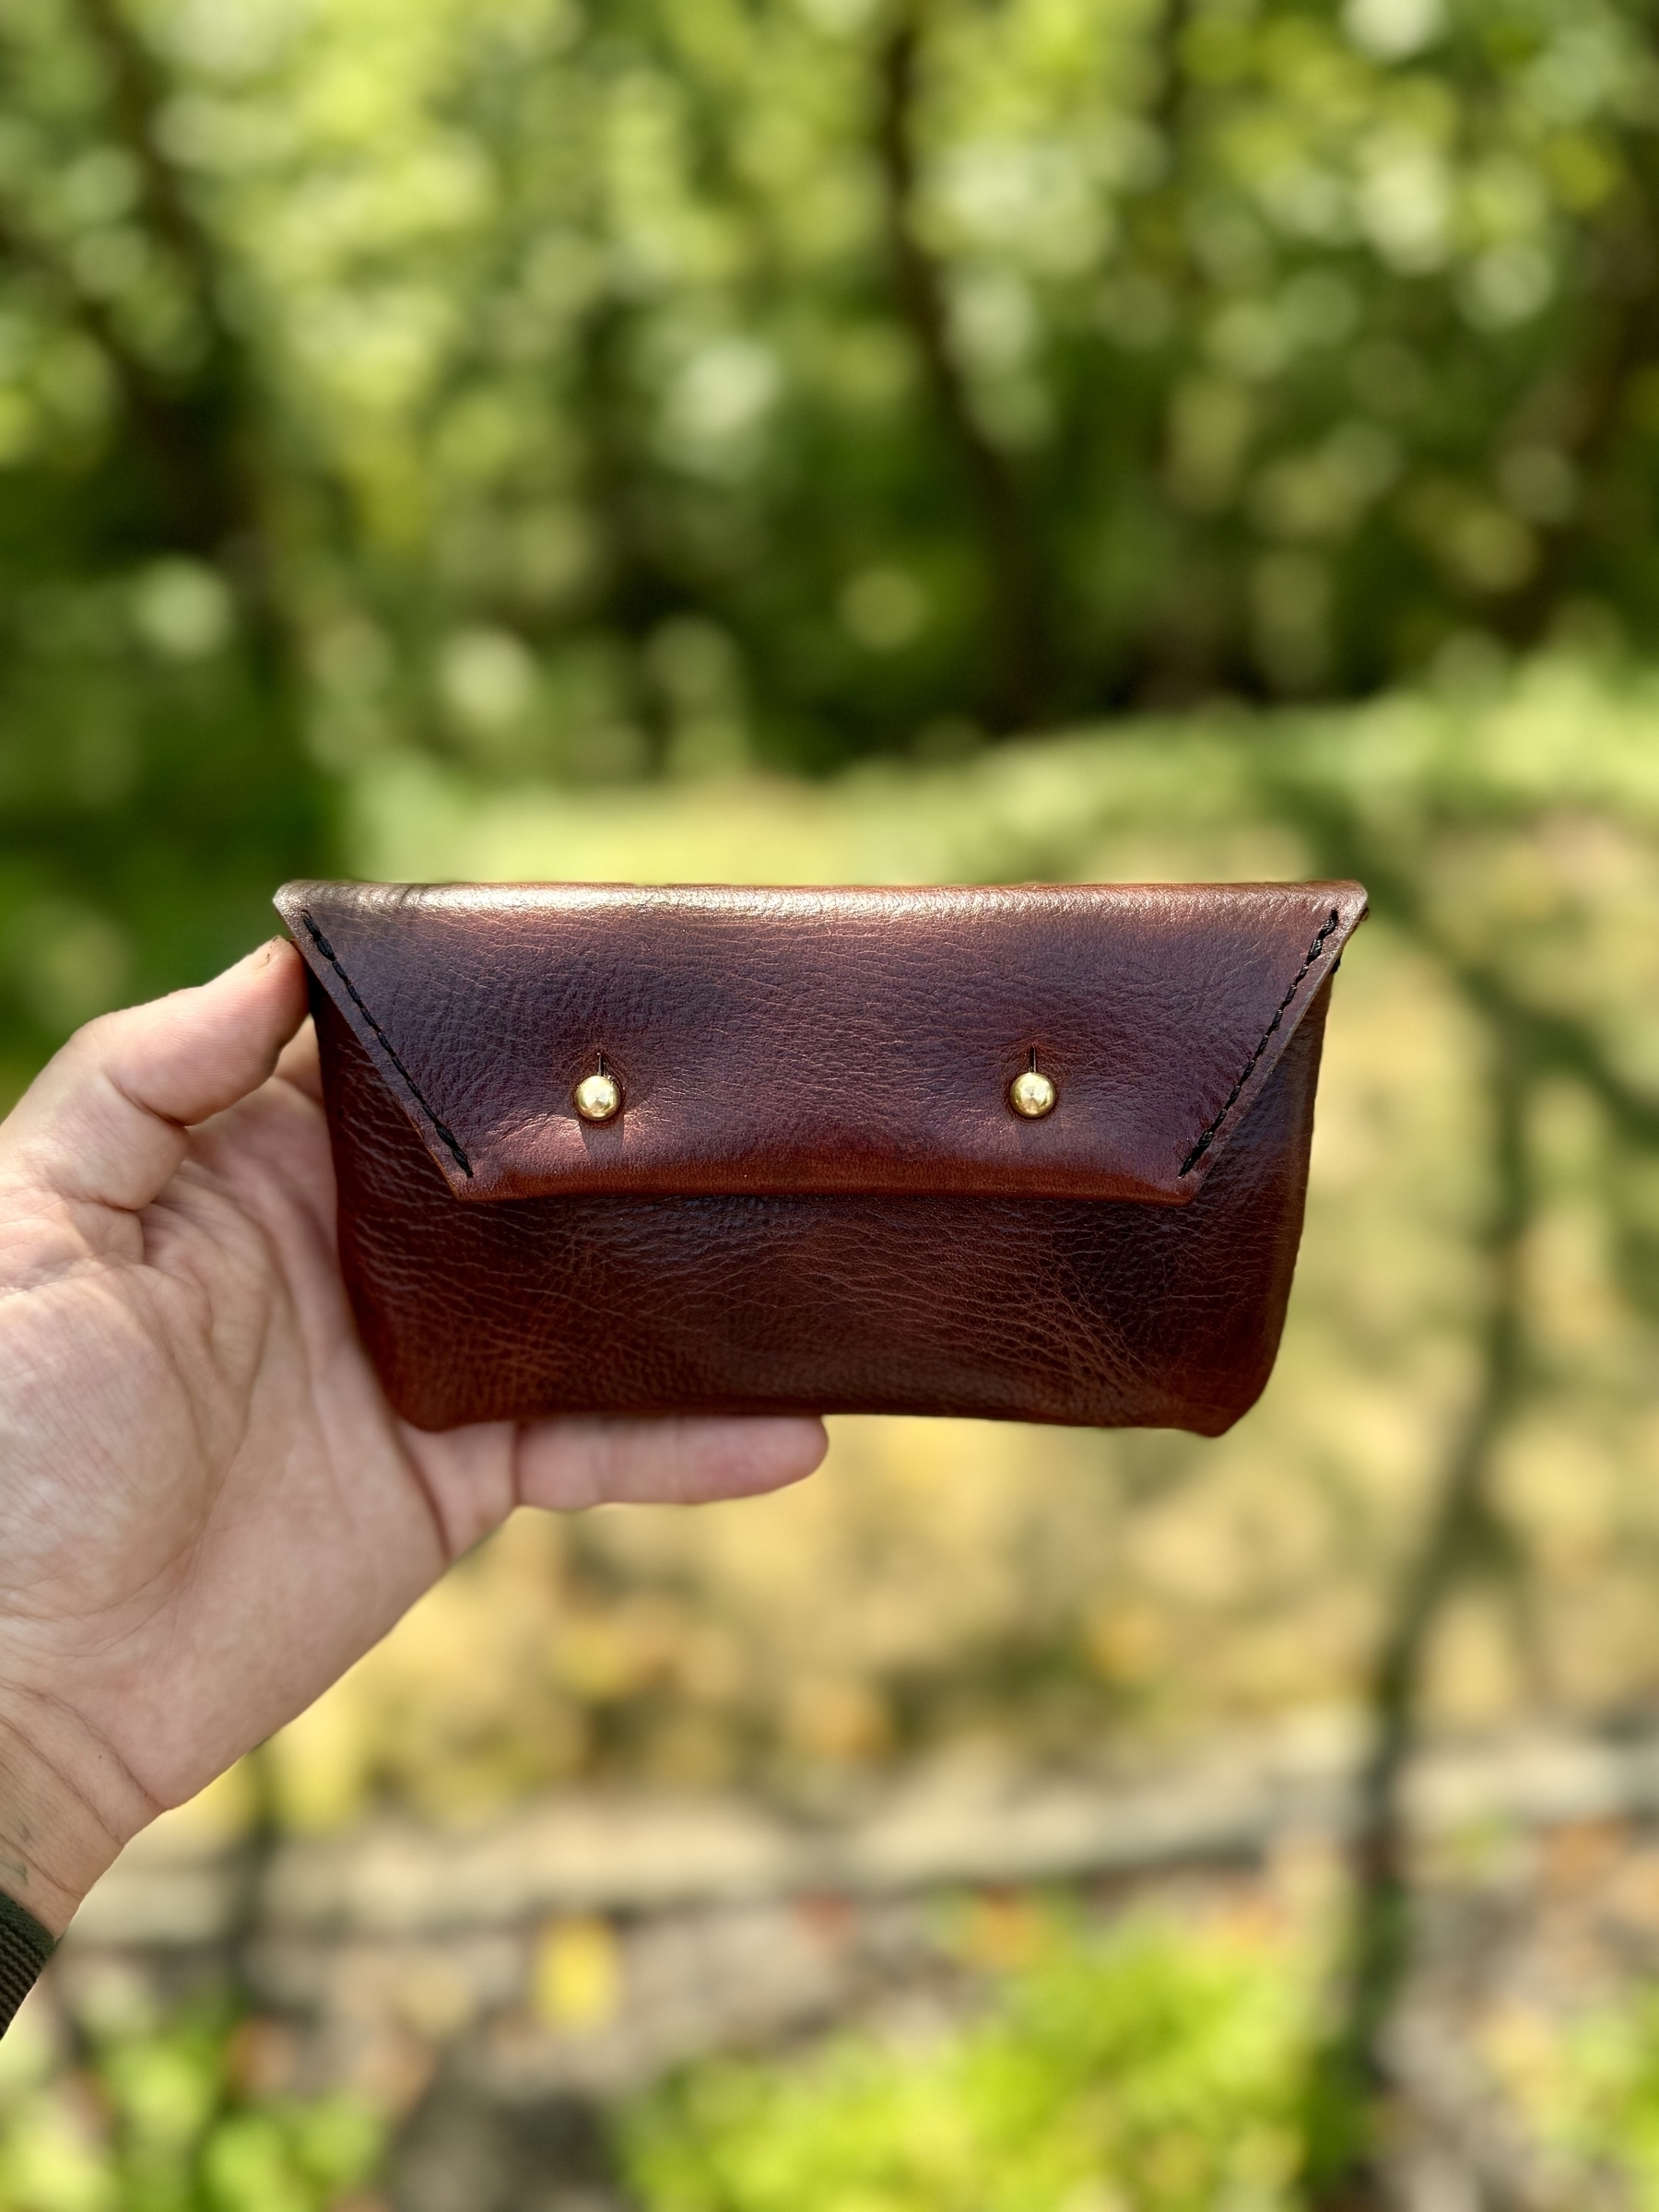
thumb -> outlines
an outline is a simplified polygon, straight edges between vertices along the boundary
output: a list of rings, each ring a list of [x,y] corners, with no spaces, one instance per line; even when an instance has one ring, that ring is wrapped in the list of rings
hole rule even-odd
[[[269,1077],[280,1050],[305,1016],[304,966],[290,943],[275,938],[206,984],[88,1022],[54,1055],[0,1128],[0,1177],[30,1182],[69,1198],[132,1211],[151,1203],[184,1158],[186,1129],[237,1102]]]

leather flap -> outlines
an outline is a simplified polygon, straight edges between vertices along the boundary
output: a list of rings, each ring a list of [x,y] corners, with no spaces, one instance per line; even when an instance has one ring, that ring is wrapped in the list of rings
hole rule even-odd
[[[488,1199],[597,1191],[670,1194],[897,1192],[1186,1202],[1230,1142],[1366,910],[1355,883],[828,890],[603,886],[384,886],[300,881],[276,899],[300,951],[396,1095],[457,1196]],[[622,1088],[622,1112],[605,1124],[582,1120],[571,1094],[602,1061]],[[1055,1109],[1040,1121],[1012,1112],[1007,1088],[1033,1055],[1058,1089]]]

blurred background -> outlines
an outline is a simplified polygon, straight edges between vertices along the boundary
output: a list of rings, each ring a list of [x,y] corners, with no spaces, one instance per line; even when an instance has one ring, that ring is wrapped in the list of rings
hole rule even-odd
[[[1374,903],[1335,997],[1302,1263],[1283,1356],[1263,1404],[1224,1441],[843,1419],[816,1483],[762,1505],[512,1523],[303,1720],[126,1854],[0,2050],[0,2206],[28,2212],[1517,2212],[1659,2206],[1659,25],[1641,0],[107,0],[0,1],[0,1094],[91,1013],[207,974],[270,929],[269,893],[288,875],[872,882],[1359,876]]]

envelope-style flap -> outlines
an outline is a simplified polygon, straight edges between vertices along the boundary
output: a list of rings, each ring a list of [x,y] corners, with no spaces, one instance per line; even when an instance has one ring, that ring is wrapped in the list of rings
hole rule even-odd
[[[392,886],[300,881],[276,900],[301,953],[405,1109],[457,1196],[481,1200],[581,1192],[799,1194],[876,1191],[1186,1202],[1229,1144],[1366,909],[1355,883],[867,889],[647,888],[626,886]],[[1052,1112],[1028,1119],[1011,1107],[1010,1084],[1033,1066],[1054,1086]],[[577,1112],[576,1086],[603,1072],[620,1090],[620,1111],[598,1123]]]

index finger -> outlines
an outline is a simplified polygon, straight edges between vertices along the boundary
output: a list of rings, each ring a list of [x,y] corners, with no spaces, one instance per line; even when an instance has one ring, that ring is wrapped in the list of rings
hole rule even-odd
[[[186,1130],[235,1103],[266,1080],[306,1011],[304,964],[287,939],[273,939],[206,984],[94,1019],[55,1053],[0,1127],[0,1178],[29,1182],[66,1198],[133,1212],[154,1201],[185,1155]]]

